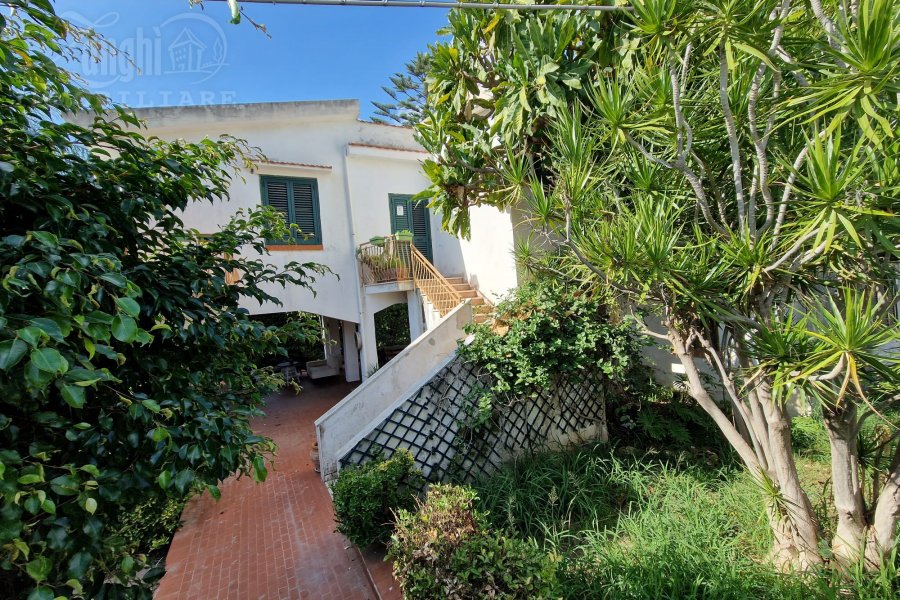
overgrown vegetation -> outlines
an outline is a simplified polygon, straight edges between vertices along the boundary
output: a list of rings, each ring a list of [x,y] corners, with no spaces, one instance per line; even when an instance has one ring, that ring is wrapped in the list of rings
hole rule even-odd
[[[448,39],[432,46],[426,119],[416,130],[433,157],[424,167],[433,184],[428,193],[443,212],[445,228],[467,235],[471,205],[524,208],[535,235],[517,247],[521,264],[561,281],[615,293],[620,308],[655,327],[686,373],[685,388],[757,481],[771,527],[775,565],[784,569],[854,568],[862,556],[874,571],[897,550],[900,515],[900,424],[889,412],[900,400],[896,280],[900,255],[900,143],[897,98],[900,87],[900,3],[889,0],[795,2],[791,0],[631,0],[629,12],[525,14],[500,11],[451,11]],[[823,522],[793,457],[788,403],[801,393],[814,405],[828,432],[834,513]],[[865,460],[857,435],[876,421],[884,426],[872,462]]]
[[[546,553],[559,557],[559,596],[575,600],[616,598],[804,599],[833,599],[848,597],[889,600],[900,590],[900,563],[894,561],[872,575],[857,567],[843,577],[826,571],[802,580],[777,573],[768,562],[770,535],[757,484],[732,457],[697,447],[638,445],[625,448],[593,447],[523,459],[477,485],[478,509],[488,513],[491,526],[500,533],[538,540]],[[821,463],[801,461],[800,469],[810,484],[820,484]]]
[[[241,301],[278,302],[266,290],[281,285],[309,287],[320,266],[290,263],[280,271],[258,258],[242,258],[248,250],[265,255],[265,240],[289,234],[281,217],[271,210],[239,214],[217,233],[205,237],[184,227],[178,214],[191,203],[225,199],[233,170],[251,159],[244,144],[229,137],[195,144],[144,138],[134,117],[84,89],[60,64],[103,43],[57,16],[49,1],[0,0],[0,496],[0,587],[5,598],[110,597],[150,597],[149,586],[159,571],[143,574],[146,548],[158,542],[162,529],[146,529],[148,512],[162,509],[163,530],[173,525],[176,504],[198,489],[219,497],[218,482],[236,473],[264,480],[271,442],[252,433],[249,422],[260,410],[263,395],[280,381],[256,365],[263,358],[283,349],[284,333],[248,318]],[[65,122],[62,117],[82,110],[103,115],[84,126]],[[238,283],[228,283],[234,270],[242,274]]]
[[[534,543],[498,534],[489,530],[485,515],[475,509],[476,494],[469,488],[447,485],[435,485],[430,488],[425,499],[415,511],[403,510],[398,512],[396,530],[392,538],[388,556],[394,565],[394,571],[405,597],[410,600],[467,600],[477,598],[496,598],[505,600],[548,599],[555,597],[555,565],[553,559],[540,551]]]
[[[468,325],[467,332],[474,335],[471,343],[459,345],[459,356],[474,363],[491,376],[493,392],[500,394],[508,393],[513,397],[527,396],[534,387],[547,388],[557,377],[569,375],[576,381],[588,374],[601,373],[610,383],[623,385],[633,370],[638,367],[639,337],[631,323],[612,323],[608,315],[604,298],[577,290],[565,288],[544,279],[520,286],[494,308],[493,322]]]
[[[348,466],[340,470],[338,477],[332,487],[333,499],[338,531],[359,547],[365,547],[373,544],[382,545],[389,540],[394,527],[395,512],[403,509],[411,510],[415,505],[417,495],[424,484],[421,474],[415,467],[413,456],[408,450],[397,449],[389,459],[379,458],[359,466]]]

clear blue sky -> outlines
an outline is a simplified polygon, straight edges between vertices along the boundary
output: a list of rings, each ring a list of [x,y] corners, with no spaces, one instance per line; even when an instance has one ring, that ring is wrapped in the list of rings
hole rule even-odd
[[[206,2],[204,7],[190,7],[188,0],[56,0],[57,12],[80,24],[89,25],[131,56],[131,63],[121,56],[104,59],[99,65],[86,60],[69,66],[87,80],[91,88],[109,95],[114,101],[137,106],[359,98],[364,119],[372,113],[371,101],[388,99],[380,88],[419,51],[438,39],[436,31],[446,24],[446,13],[443,9],[374,7],[370,8],[245,4],[248,16],[267,27],[269,38],[246,21],[238,25],[229,25],[229,13],[225,2]]]

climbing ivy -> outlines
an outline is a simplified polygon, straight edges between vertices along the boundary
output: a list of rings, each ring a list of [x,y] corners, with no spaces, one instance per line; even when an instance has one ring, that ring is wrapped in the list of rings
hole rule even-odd
[[[556,376],[567,375],[577,380],[587,374],[599,371],[611,382],[625,384],[630,371],[639,364],[640,340],[632,324],[625,322],[614,323],[608,318],[603,298],[543,282],[533,282],[518,288],[496,306],[493,322],[470,325],[471,340],[460,344],[459,353],[464,359],[474,363],[492,377],[492,392],[499,394],[507,393],[515,397],[531,394],[533,389],[549,387]],[[481,405],[478,412],[482,414],[487,410]]]

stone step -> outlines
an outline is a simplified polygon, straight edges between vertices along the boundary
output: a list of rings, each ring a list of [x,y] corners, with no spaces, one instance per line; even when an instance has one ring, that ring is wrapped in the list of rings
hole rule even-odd
[[[478,324],[482,324],[491,320],[490,314],[480,313],[476,313],[473,318],[473,321]]]
[[[452,276],[450,277],[445,277],[445,278],[449,283],[454,284],[466,284],[468,283],[464,277],[460,276]]]
[[[470,288],[470,289],[466,290],[456,289],[457,293],[460,297],[465,298],[476,298],[480,296],[476,290]]]

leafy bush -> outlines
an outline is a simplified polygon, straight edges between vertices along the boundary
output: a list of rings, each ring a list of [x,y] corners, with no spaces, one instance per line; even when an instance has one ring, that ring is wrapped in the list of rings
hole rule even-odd
[[[611,407],[609,418],[610,437],[620,443],[642,447],[655,445],[675,451],[707,451],[713,449],[723,455],[728,454],[727,446],[721,439],[714,421],[685,393],[670,386],[656,383],[649,374],[635,374],[631,379],[631,393],[620,396]]]
[[[332,489],[335,513],[338,524],[337,530],[358,546],[363,547],[373,544],[384,544],[389,540],[394,522],[394,513],[401,509],[411,509],[415,507],[416,495],[424,483],[421,473],[415,468],[412,454],[407,450],[396,450],[390,460],[378,459],[360,466],[352,466],[341,469]]]
[[[149,500],[120,515],[116,529],[125,542],[125,547],[139,553],[147,553],[167,547],[181,522],[180,518],[185,505],[185,500],[180,497],[158,497]]]
[[[603,299],[582,292],[569,290],[540,281],[523,285],[496,306],[494,313],[494,322],[470,325],[468,331],[475,335],[470,344],[460,344],[459,354],[494,377],[494,392],[511,392],[516,395],[528,394],[533,387],[547,388],[558,375],[569,375],[578,378],[590,373],[600,372],[613,382],[624,383],[630,371],[639,364],[639,337],[630,323],[612,324],[608,318]]]
[[[280,383],[257,362],[282,348],[282,334],[255,321],[240,306],[277,300],[268,291],[286,285],[309,287],[318,265],[292,263],[278,269],[262,261],[266,239],[287,233],[283,218],[272,210],[239,214],[215,234],[205,237],[185,227],[179,215],[190,204],[225,199],[234,170],[250,160],[245,143],[227,137],[197,143],[167,142],[139,134],[140,122],[126,111],[89,92],[60,65],[96,47],[98,39],[57,16],[50,1],[2,0],[0,15],[0,549],[0,588],[5,598],[106,597],[150,597],[149,581],[141,575],[142,560],[115,530],[116,520],[146,502],[185,497],[198,487],[218,496],[217,483],[238,471],[264,480],[271,442],[253,433],[249,419],[260,414],[264,394]],[[81,112],[84,125],[64,122],[59,115]],[[235,269],[242,274],[239,282],[229,280]]]
[[[420,504],[418,512],[398,511],[397,525],[389,550],[389,558],[394,562],[394,572],[407,599],[414,600],[465,600],[477,598],[524,599],[554,598],[556,564],[533,543],[492,533],[488,528],[485,515],[474,510],[475,494],[470,488],[446,485],[435,485],[430,489],[425,501]]]

